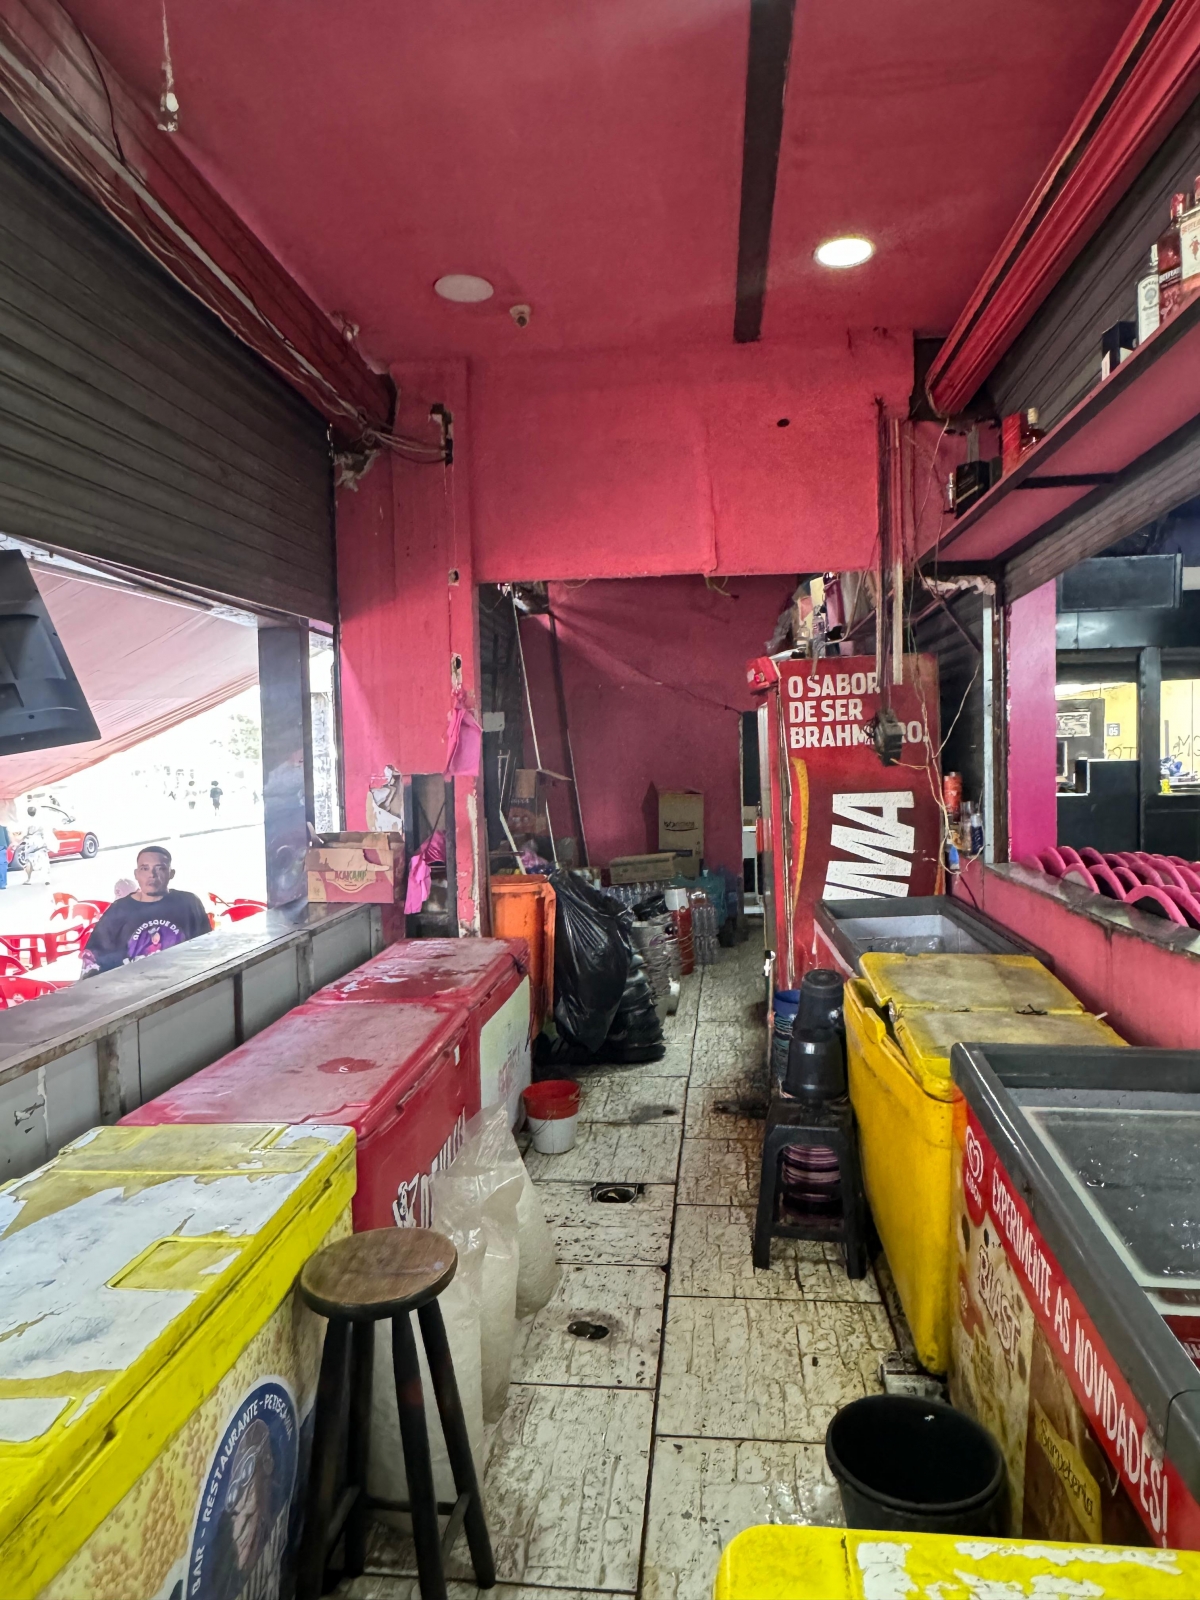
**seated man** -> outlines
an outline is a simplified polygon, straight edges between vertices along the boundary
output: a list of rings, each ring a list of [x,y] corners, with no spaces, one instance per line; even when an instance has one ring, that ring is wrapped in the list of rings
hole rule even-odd
[[[112,969],[210,932],[212,927],[199,899],[190,893],[169,888],[174,875],[170,852],[159,846],[147,846],[138,853],[135,871],[137,887],[133,893],[114,901],[94,924],[82,952],[82,977]]]

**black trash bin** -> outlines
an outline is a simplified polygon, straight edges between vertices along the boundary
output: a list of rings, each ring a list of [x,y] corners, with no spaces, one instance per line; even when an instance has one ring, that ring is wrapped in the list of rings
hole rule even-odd
[[[982,1536],[1003,1536],[1007,1531],[1007,1488],[1005,1463],[997,1443],[982,1426],[945,1403],[908,1396],[881,1395],[862,1398],[837,1411],[827,1430],[825,1444],[827,1462],[839,1486],[847,1524],[851,1528]]]

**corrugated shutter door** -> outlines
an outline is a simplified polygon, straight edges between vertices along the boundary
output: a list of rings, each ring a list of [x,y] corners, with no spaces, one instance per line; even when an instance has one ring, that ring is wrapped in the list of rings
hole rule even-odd
[[[10,125],[0,119],[0,532],[90,556],[237,601],[325,621],[335,619],[335,592],[330,463],[325,422],[42,158]]]

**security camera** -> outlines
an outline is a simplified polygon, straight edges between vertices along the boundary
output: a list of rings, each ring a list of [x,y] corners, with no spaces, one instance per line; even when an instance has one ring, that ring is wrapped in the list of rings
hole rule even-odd
[[[528,326],[532,316],[532,307],[526,304],[511,306],[510,315],[519,328],[524,328]]]

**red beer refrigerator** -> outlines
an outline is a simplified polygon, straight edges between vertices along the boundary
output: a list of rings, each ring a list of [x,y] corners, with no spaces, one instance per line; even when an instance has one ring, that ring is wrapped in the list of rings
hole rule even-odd
[[[465,1051],[475,1099],[470,1112],[505,1101],[513,1127],[521,1120],[521,1092],[531,1081],[531,998],[528,947],[523,939],[442,938],[406,941],[390,946],[373,959],[314,994],[308,1004],[326,1006],[348,1003],[425,1004],[467,1014]]]
[[[430,1225],[429,1178],[450,1163],[462,1142],[466,1122],[478,1107],[477,1083],[469,1066],[468,1025],[462,1009],[416,1005],[397,1007],[351,1003],[336,1009],[307,1002],[291,1011],[237,1049],[121,1119],[128,1124],[254,1123],[348,1125],[357,1133],[357,1188],[352,1205],[355,1229]]]
[[[795,989],[806,969],[817,964],[813,917],[817,901],[932,895],[938,892],[941,836],[938,685],[935,659],[930,655],[904,656],[902,681],[891,688],[891,707],[904,729],[899,763],[884,766],[867,729],[881,702],[874,657],[773,658],[765,675],[761,663],[751,664],[750,681],[763,692],[758,716],[763,822],[761,837],[767,945],[776,952],[775,989]]]

